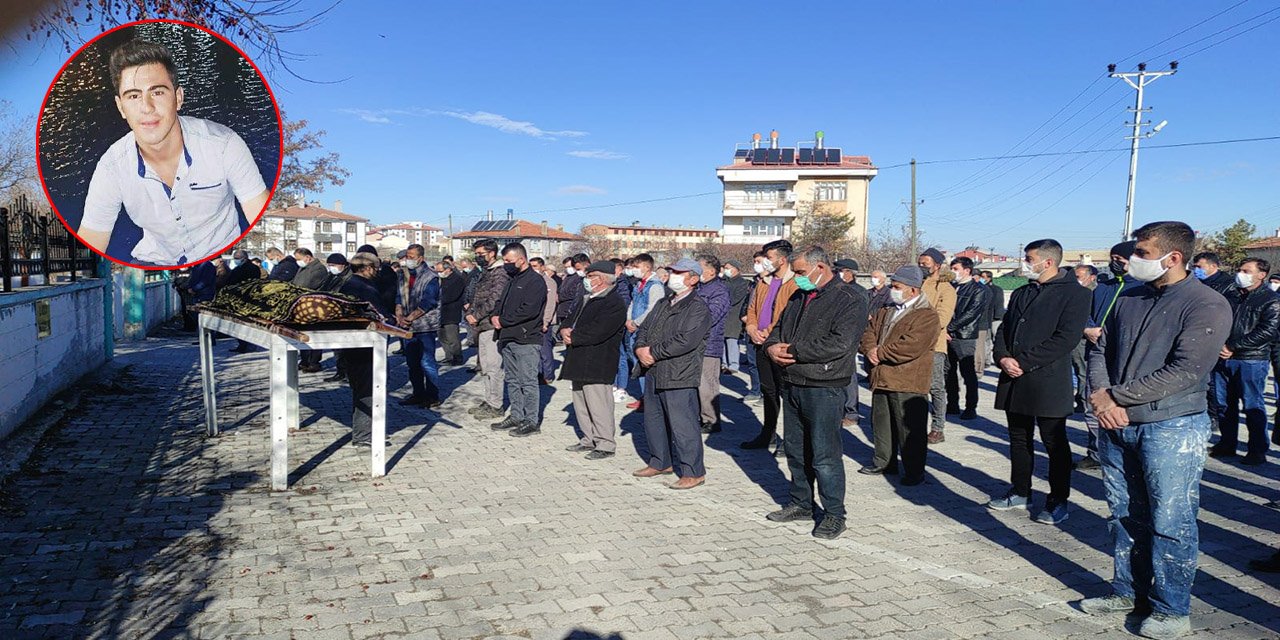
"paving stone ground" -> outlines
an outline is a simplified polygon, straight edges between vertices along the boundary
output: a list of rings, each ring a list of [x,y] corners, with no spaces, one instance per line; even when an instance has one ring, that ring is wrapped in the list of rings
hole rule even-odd
[[[366,452],[347,446],[350,399],[347,387],[302,373],[302,429],[290,435],[291,490],[269,492],[266,354],[231,354],[232,341],[218,342],[222,435],[205,438],[196,346],[191,337],[171,334],[120,347],[107,383],[90,388],[81,406],[48,433],[26,465],[3,486],[0,523],[0,638],[627,638],[997,638],[1020,639],[1126,637],[1136,621],[1084,615],[1068,603],[1104,591],[1111,571],[1100,476],[1075,472],[1072,516],[1060,528],[1038,524],[1023,514],[990,512],[982,503],[1007,487],[1007,436],[993,402],[994,374],[984,378],[979,421],[948,425],[947,441],[929,451],[929,481],[916,488],[854,473],[870,456],[868,420],[844,433],[850,530],[837,541],[816,541],[804,523],[772,524],[762,516],[787,499],[785,464],[764,452],[736,448],[758,429],[753,407],[740,402],[746,377],[724,378],[725,431],[707,438],[707,485],[689,492],[669,491],[661,479],[637,480],[629,472],[643,465],[641,417],[620,407],[619,456],[596,463],[562,450],[574,441],[567,384],[547,388],[542,435],[518,440],[490,430],[464,414],[477,400],[466,368],[448,369],[443,378],[451,396],[441,416],[389,403],[390,473],[371,480]],[[1258,469],[1210,460],[1204,474],[1201,566],[1194,593],[1194,638],[1275,638],[1280,636],[1280,600],[1276,577],[1247,573],[1246,563],[1280,545],[1280,513],[1261,506],[1280,495],[1276,458]],[[392,396],[408,394],[403,359],[392,356]],[[1038,451],[1036,497],[1043,501],[1047,460]],[[1073,449],[1082,454],[1083,424],[1071,421]]]

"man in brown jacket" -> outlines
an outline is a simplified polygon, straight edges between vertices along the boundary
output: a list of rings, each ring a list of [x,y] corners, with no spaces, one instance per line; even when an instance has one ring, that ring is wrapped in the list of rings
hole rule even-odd
[[[928,399],[935,346],[940,325],[939,318],[922,291],[924,282],[920,268],[908,265],[899,268],[891,277],[893,304],[876,311],[861,339],[860,350],[874,367],[871,371],[873,440],[875,451],[873,461],[858,472],[869,475],[897,472],[897,456],[900,449],[904,469],[903,486],[919,485],[923,480],[928,440],[925,431],[928,419]]]
[[[945,441],[944,430],[946,419],[946,388],[945,381],[947,364],[949,336],[946,331],[955,311],[957,300],[955,288],[949,283],[953,276],[942,253],[937,248],[929,248],[920,255],[917,264],[924,273],[924,278],[921,293],[938,316],[940,325],[936,340],[931,373],[931,383],[929,391],[931,398],[932,423],[928,438],[929,444],[937,444]]]
[[[774,439],[780,410],[782,370],[767,354],[764,343],[779,320],[790,298],[798,289],[789,265],[793,246],[786,240],[778,240],[763,245],[765,256],[763,277],[757,284],[747,311],[744,329],[752,343],[751,348],[756,349],[756,361],[759,372],[761,392],[764,408],[764,418],[760,432],[754,439],[741,443],[743,449],[766,449]],[[780,443],[774,454],[780,458],[786,452]]]

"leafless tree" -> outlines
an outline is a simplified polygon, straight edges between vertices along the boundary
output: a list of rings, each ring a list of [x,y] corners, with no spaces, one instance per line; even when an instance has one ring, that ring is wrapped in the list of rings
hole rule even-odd
[[[285,208],[307,195],[322,192],[327,185],[342,186],[351,173],[341,166],[337,152],[324,153],[321,139],[326,133],[322,130],[307,130],[308,120],[290,121],[282,111],[283,145],[283,160],[278,186],[267,209]]]
[[[34,130],[34,116],[20,117],[14,115],[13,105],[9,101],[0,100],[0,196],[5,196],[6,201],[19,194],[33,194],[39,191],[36,185]]]

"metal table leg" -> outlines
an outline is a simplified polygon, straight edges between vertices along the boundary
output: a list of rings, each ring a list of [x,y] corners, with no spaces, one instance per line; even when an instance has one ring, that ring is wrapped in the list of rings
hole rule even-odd
[[[287,423],[289,429],[298,429],[300,424],[298,386],[298,364],[300,351],[288,347],[286,351],[286,367],[287,371],[286,378],[288,388],[287,403]]]
[[[373,354],[373,376],[371,414],[372,422],[372,444],[371,477],[380,477],[385,475],[386,413],[385,409],[386,397],[387,341],[384,337],[376,335],[372,346]]]
[[[270,342],[270,361],[271,365],[270,386],[271,441],[271,482],[272,490],[285,490],[288,486],[288,468],[287,441],[289,425],[288,410],[289,403],[287,382],[288,376],[287,368],[289,359],[287,355],[288,348],[285,341],[274,335]]]
[[[216,388],[215,369],[213,363],[213,332],[206,327],[202,315],[198,323],[203,398],[206,415],[206,432],[208,436],[216,436],[218,432],[216,405]]]

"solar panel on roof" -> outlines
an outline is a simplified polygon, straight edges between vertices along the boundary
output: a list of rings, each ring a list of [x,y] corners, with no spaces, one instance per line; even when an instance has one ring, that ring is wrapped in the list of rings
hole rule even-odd
[[[508,231],[516,228],[517,224],[516,220],[500,220],[495,222],[495,228],[492,230],[503,231]]]
[[[739,149],[735,151],[735,158],[746,158],[749,154],[749,150],[745,149]]]
[[[765,164],[767,149],[753,149],[749,155],[749,159],[752,164]]]
[[[781,149],[769,149],[767,155],[766,164],[781,164]]]
[[[783,148],[781,156],[781,163],[788,165],[795,163],[795,154],[796,150],[792,148]]]
[[[799,148],[799,155],[798,164],[812,164],[814,161],[814,149],[810,148]]]
[[[837,148],[829,149],[827,151],[826,157],[828,164],[841,164],[842,154],[841,149]]]

